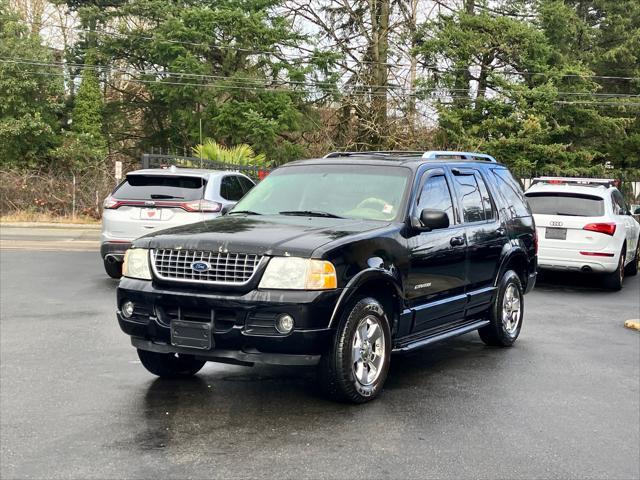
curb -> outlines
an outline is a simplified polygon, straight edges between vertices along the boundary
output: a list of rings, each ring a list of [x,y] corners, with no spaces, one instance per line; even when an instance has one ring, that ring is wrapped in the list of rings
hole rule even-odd
[[[639,330],[640,332],[640,319],[633,319],[625,321],[624,325],[625,327],[630,329]]]
[[[41,222],[0,222],[0,228],[34,228],[57,229],[83,229],[85,230],[90,229],[101,230],[101,223],[89,224],[77,224],[63,223]]]

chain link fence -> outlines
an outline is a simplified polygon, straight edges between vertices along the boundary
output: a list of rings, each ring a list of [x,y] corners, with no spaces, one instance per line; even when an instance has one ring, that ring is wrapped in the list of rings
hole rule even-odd
[[[1,169],[0,174],[0,213],[5,216],[21,213],[36,214],[46,214],[55,217],[70,217],[83,216],[99,219],[101,214],[103,200],[113,189],[118,182],[112,174],[98,170],[83,172],[29,172]]]

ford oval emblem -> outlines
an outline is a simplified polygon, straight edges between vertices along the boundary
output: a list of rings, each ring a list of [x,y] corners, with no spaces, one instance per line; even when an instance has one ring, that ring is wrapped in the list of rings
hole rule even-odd
[[[197,272],[205,272],[211,269],[211,265],[207,262],[201,261],[197,261],[192,263],[191,264],[191,269]]]

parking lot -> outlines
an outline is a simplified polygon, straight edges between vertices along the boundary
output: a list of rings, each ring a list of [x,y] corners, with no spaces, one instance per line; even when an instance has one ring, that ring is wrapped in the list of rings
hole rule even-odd
[[[114,315],[116,282],[106,277],[89,235],[76,240],[90,243],[38,247],[36,240],[14,236],[0,253],[1,287],[0,351],[1,355],[1,460],[0,478],[226,478],[249,477],[290,478],[638,478],[640,474],[640,334],[623,327],[624,320],[640,317],[640,277],[628,278],[621,292],[602,291],[593,277],[547,275],[527,298],[523,332],[513,349],[486,348],[474,332],[404,357],[394,357],[384,393],[379,399],[362,406],[336,404],[321,398],[315,390],[313,370],[257,366],[253,368],[208,364],[193,381],[158,381],[141,366],[127,336],[120,332]]]

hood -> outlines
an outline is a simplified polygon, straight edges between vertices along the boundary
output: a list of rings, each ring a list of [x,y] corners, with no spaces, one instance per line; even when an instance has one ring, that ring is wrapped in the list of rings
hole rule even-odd
[[[287,255],[305,257],[310,257],[316,249],[331,242],[340,240],[347,236],[386,227],[388,222],[299,216],[267,215],[269,216],[223,216],[215,219],[177,227],[149,234],[136,240],[134,246],[142,248],[163,248],[246,253],[251,254],[280,256]]]

